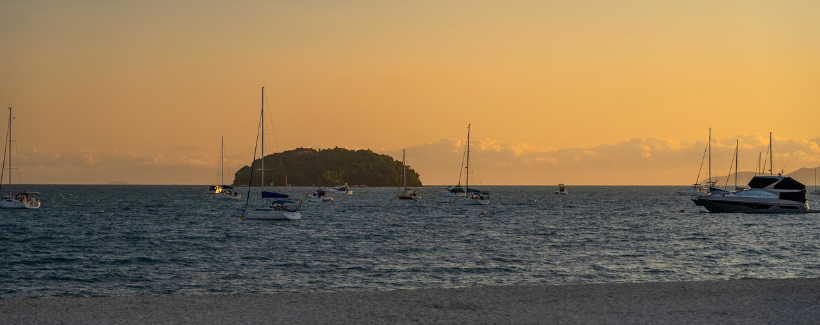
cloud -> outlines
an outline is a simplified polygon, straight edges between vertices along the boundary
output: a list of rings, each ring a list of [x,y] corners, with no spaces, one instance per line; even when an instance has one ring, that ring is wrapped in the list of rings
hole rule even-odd
[[[486,138],[472,141],[470,183],[476,185],[548,185],[562,183],[577,185],[663,185],[690,184],[697,179],[703,180],[707,172],[705,164],[700,168],[706,146],[706,140],[678,140],[653,137],[649,138],[636,138],[612,144],[604,144],[588,147],[575,147],[550,150],[524,142],[503,142]],[[61,184],[102,184],[114,181],[122,181],[137,184],[210,184],[218,181],[217,159],[210,148],[175,148],[158,154],[127,151],[85,150],[66,152],[47,152],[33,149],[20,156],[21,174],[14,182]],[[428,185],[450,185],[459,181],[466,142],[462,139],[443,139],[438,141],[420,144],[407,148],[407,164],[420,173],[423,182]],[[736,140],[740,148],[740,171],[756,171],[759,156],[765,157],[768,147],[768,134],[742,134],[735,137],[713,139],[713,175],[727,175],[732,164]],[[804,139],[790,139],[774,137],[775,171],[784,170],[788,173],[802,167],[814,167],[820,165],[820,138]],[[231,160],[230,172],[235,172],[247,159]],[[389,150],[381,152],[401,160],[401,150]]]
[[[557,150],[547,150],[525,143],[504,143],[491,139],[476,139],[471,146],[471,167],[476,174],[471,174],[471,184],[504,185],[508,184],[535,185],[564,183],[593,185],[690,184],[697,178],[707,144],[707,140],[677,140],[653,137],[649,138],[636,138],[613,144],[603,144],[591,147],[562,148]],[[425,184],[451,184],[457,182],[464,152],[465,141],[458,139],[444,139],[407,148],[407,164],[420,173]],[[726,175],[732,163],[736,140],[740,148],[739,168],[743,171],[757,170],[758,156],[764,156],[768,149],[768,135],[743,134],[730,138],[713,138],[712,153],[713,175]],[[813,167],[820,163],[820,138],[808,139],[785,139],[774,137],[775,170],[786,168],[787,173],[801,167]],[[400,159],[402,151],[383,152]],[[706,174],[705,164],[699,178]]]
[[[171,154],[163,153],[148,154],[123,151],[84,150],[72,152],[45,152],[34,149],[20,156],[21,171],[14,174],[16,182],[58,184],[103,184],[113,181],[122,181],[135,184],[208,184],[216,180],[216,167],[218,159],[204,156],[191,152]],[[231,175],[225,179],[232,179]]]

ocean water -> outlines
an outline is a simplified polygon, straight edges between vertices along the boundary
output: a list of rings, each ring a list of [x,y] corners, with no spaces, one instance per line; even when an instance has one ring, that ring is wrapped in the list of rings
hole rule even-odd
[[[675,193],[678,187],[568,187],[569,197],[553,196],[554,187],[481,187],[493,193],[490,206],[461,206],[437,195],[441,187],[425,187],[422,201],[398,201],[393,188],[353,188],[354,195],[335,195],[334,203],[303,203],[302,221],[266,221],[239,219],[244,202],[207,199],[207,186],[68,186],[46,185],[37,187],[44,199],[40,210],[0,210],[0,298],[31,297],[75,297],[162,294],[317,292],[349,290],[378,290],[495,285],[714,280],[718,279],[820,277],[820,214],[771,215],[711,214]],[[312,188],[293,188],[284,190],[301,197]],[[818,197],[810,197],[810,205],[820,207]]]

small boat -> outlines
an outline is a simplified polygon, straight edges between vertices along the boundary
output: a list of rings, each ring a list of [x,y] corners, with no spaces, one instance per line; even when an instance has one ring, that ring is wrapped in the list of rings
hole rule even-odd
[[[241,193],[234,191],[233,187],[228,185],[215,185],[209,187],[209,193],[212,193],[211,198],[216,199],[230,199],[237,200],[241,198]],[[227,158],[225,155],[224,144],[224,136],[222,140],[220,159],[220,179],[221,184],[225,184],[224,178],[225,172],[224,173],[225,162]]]
[[[691,186],[677,191],[678,194],[682,196],[701,196],[706,195],[706,191],[704,190],[708,187],[705,185],[698,184],[694,184]]]
[[[554,193],[554,194],[561,195],[568,195],[568,193],[564,184],[560,184],[559,183],[558,188]]]
[[[441,191],[441,196],[446,197],[462,197],[466,196],[466,192],[463,187],[462,188],[460,184],[455,186],[450,186]]]
[[[345,185],[342,185],[335,187],[330,188],[329,192],[336,194],[353,194],[353,193],[350,189],[349,191],[349,187],[347,183],[343,184]]]
[[[402,162],[403,166],[402,171],[402,182],[397,190],[397,198],[401,200],[419,200],[421,197],[421,190],[415,190],[406,187],[406,170],[405,155],[405,151],[403,148],[403,157]]]
[[[254,154],[254,158],[251,165],[251,173],[248,186],[248,191],[245,208],[243,209],[241,217],[245,219],[264,220],[296,220],[301,219],[301,201],[286,200],[290,195],[265,191],[264,158],[264,97],[264,86],[262,89],[262,106],[259,123],[261,126],[256,138],[261,139],[261,182],[262,187],[261,196],[261,200],[270,199],[275,199],[275,200],[258,208],[248,209],[251,193],[251,187],[253,183],[253,179],[254,166],[256,158],[256,148]]]
[[[12,151],[13,153],[12,144],[13,142],[12,137],[14,133],[12,129],[13,125],[12,108],[9,106],[9,118],[8,122],[6,151],[4,152],[2,174],[5,174],[7,168],[8,170],[8,181],[7,185],[8,189],[8,196],[0,197],[0,208],[15,209],[37,209],[41,207],[40,194],[41,193],[33,191],[25,191],[14,193],[12,189],[12,170],[17,168],[12,167]],[[2,179],[0,176],[0,189],[2,189]],[[6,164],[7,159],[8,157],[8,164]]]
[[[466,165],[465,169],[466,177],[465,186],[467,195],[463,198],[457,201],[463,205],[488,205],[490,201],[489,192],[483,191],[478,192],[475,190],[470,191],[469,184],[469,175],[470,147],[470,125],[468,125],[468,130],[466,152]]]
[[[814,182],[815,180],[814,190],[811,192],[809,193],[812,195],[820,196],[820,189],[817,188],[817,183],[816,179],[817,173],[817,168],[814,169],[815,175]]]
[[[308,195],[306,195],[306,197],[309,202],[326,203],[333,202],[334,198],[330,196],[327,190],[322,189],[318,189],[312,193]]]
[[[214,199],[230,199],[237,200],[241,198],[241,193],[237,191],[236,191],[230,186],[225,186],[223,185],[218,193],[212,195],[211,197]]]
[[[271,202],[269,206],[257,208],[249,211],[245,211],[243,218],[254,220],[296,220],[301,218],[301,201],[298,202],[290,200],[275,200]],[[264,198],[287,198],[289,195],[263,191],[261,196]]]

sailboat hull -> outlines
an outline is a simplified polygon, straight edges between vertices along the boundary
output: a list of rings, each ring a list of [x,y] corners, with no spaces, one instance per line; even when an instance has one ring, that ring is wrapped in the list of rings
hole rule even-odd
[[[10,198],[5,198],[0,201],[0,208],[9,209],[36,209],[40,208],[40,202],[38,201],[26,202],[22,202],[16,199]]]
[[[485,200],[469,198],[464,198],[460,200],[459,199],[460,204],[465,205],[487,205],[489,204],[489,200]]]
[[[241,198],[241,194],[240,193],[236,193],[232,195],[227,194],[223,193],[219,193],[212,196],[213,199],[229,199],[238,200]]]
[[[301,219],[301,213],[297,212],[275,211],[271,209],[258,209],[256,210],[248,211],[244,217],[245,219],[258,220],[296,220]]]

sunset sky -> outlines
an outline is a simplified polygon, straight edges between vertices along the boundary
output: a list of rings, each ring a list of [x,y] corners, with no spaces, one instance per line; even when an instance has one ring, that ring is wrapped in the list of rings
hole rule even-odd
[[[741,139],[741,170],[755,171],[759,151],[765,152],[769,131],[775,135],[775,170],[820,166],[820,2],[812,1],[379,1],[26,1],[0,1],[0,104],[14,108],[24,166],[23,182],[93,184],[121,181],[139,184],[213,184],[222,135],[225,141],[232,171],[251,162],[262,89],[265,85],[278,143],[267,146],[271,152],[299,147],[368,149],[397,156],[407,147],[408,163],[420,173],[424,184],[456,183],[467,125],[472,123],[478,181],[488,185],[641,185],[690,184],[696,178],[710,126],[716,139],[716,174],[727,173],[736,139]]]

